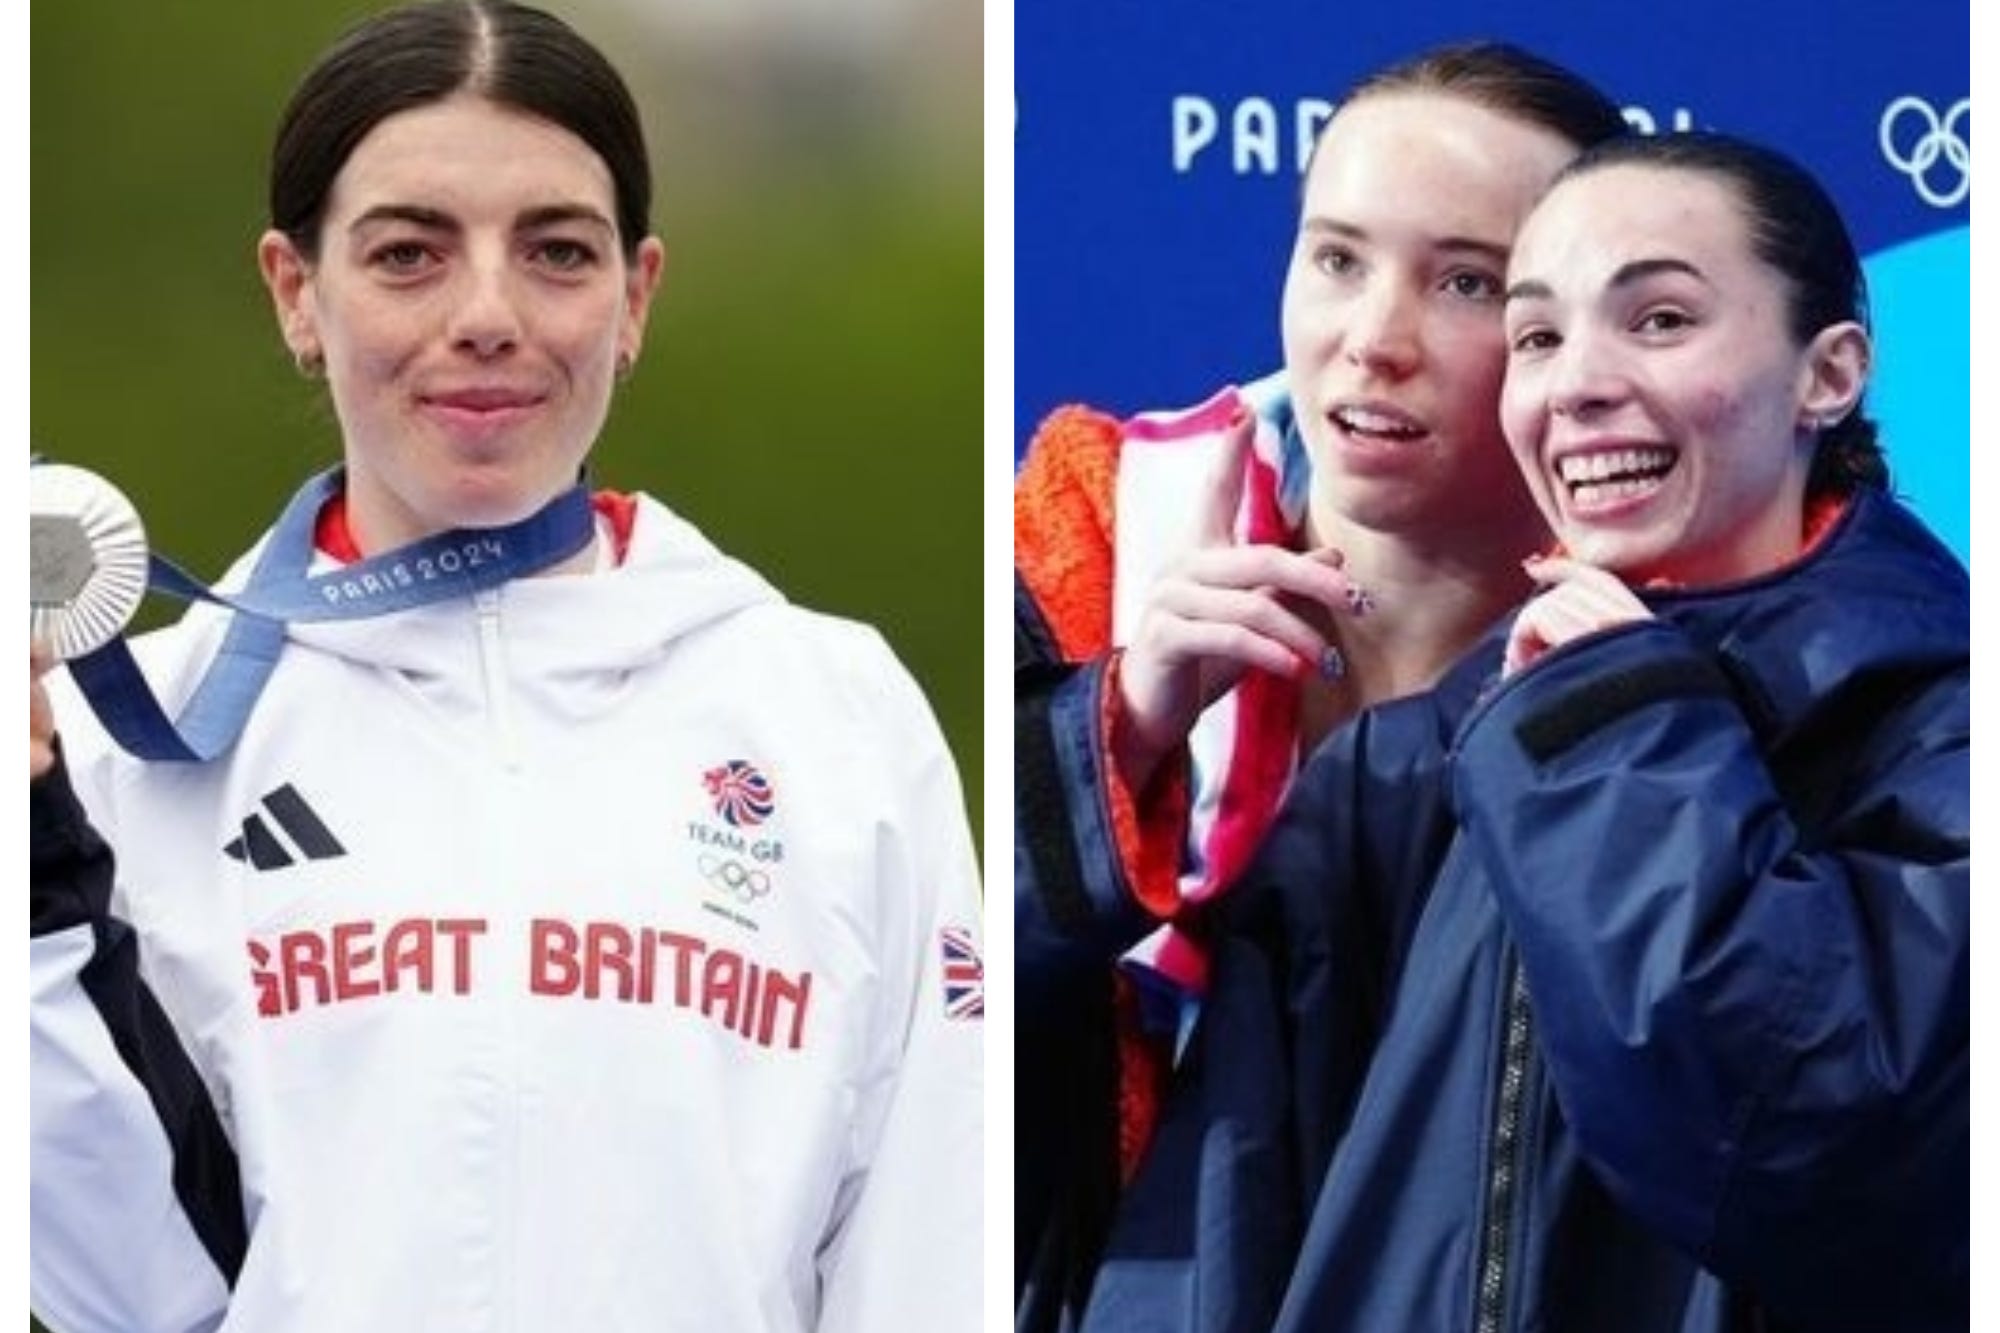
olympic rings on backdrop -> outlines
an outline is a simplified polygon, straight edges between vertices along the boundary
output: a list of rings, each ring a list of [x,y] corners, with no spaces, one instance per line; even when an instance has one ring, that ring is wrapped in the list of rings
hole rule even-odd
[[[729,893],[746,905],[770,891],[769,875],[763,870],[746,866],[734,859],[703,854],[698,861],[698,867],[703,876],[715,887]]]
[[[1879,126],[1879,140],[1884,157],[1891,166],[1909,177],[1922,200],[1936,208],[1954,207],[1966,198],[1970,189],[1970,142],[1965,123],[1970,113],[1970,97],[1958,100],[1942,118],[1927,100],[1907,94],[1892,101],[1885,110]],[[1933,169],[1941,162],[1956,173],[1956,182],[1944,191],[1933,187]],[[1917,136],[1905,145],[1901,142],[1913,127]]]

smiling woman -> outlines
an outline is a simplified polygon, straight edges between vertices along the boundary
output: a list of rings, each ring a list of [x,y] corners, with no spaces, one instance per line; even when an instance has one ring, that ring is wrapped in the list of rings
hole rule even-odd
[[[471,91],[388,118],[360,139],[308,223],[270,229],[258,244],[260,265],[294,357],[325,370],[346,444],[348,518],[360,549],[368,553],[451,527],[490,527],[522,519],[572,481],[606,420],[616,370],[636,362],[664,254],[657,236],[620,237],[611,172],[581,138],[561,126]],[[286,198],[272,210],[278,219],[309,211]]]
[[[1733,1333],[1765,1328],[1959,1330],[1969,1325],[1970,690],[1967,571],[1887,489],[1886,465],[1859,410],[1869,360],[1858,262],[1842,221],[1820,186],[1787,158],[1735,139],[1687,134],[1610,140],[1571,162],[1522,223],[1507,270],[1505,429],[1565,554],[1528,562],[1541,591],[1425,693],[1360,714],[1305,763],[1270,834],[1221,912],[1208,1003],[1182,1057],[1154,1151],[1133,1179],[1098,1286],[1122,1298],[1096,1326],[1114,1331],[1150,1281],[1164,1313],[1147,1327],[1319,1333],[1525,1328]],[[1159,1283],[1170,1260],[1197,1280]]]
[[[62,1330],[642,1327],[668,1311],[691,1326],[788,1332],[974,1328],[979,1321],[981,1069],[978,882],[955,766],[918,687],[872,628],[798,608],[651,495],[587,488],[578,475],[641,348],[664,254],[646,219],[651,176],[632,98],[600,52],[553,16],[503,0],[445,0],[392,11],[355,27],[306,75],[277,135],[268,226],[255,250],[284,342],[304,372],[324,379],[341,435],[341,467],[311,481],[225,581],[248,606],[313,609],[282,620],[207,606],[140,643],[146,681],[191,733],[218,698],[242,705],[235,744],[177,765],[121,752],[135,695],[108,693],[90,657],[44,680],[45,657],[31,657],[33,1306]]]
[[[1530,488],[1573,561],[1544,563],[1531,573],[1553,589],[1522,612],[1509,650],[1515,667],[1575,634],[1644,616],[1638,600],[1618,586],[1714,586],[1756,578],[1796,559],[1802,531],[1818,532],[1852,495],[1887,489],[1887,467],[1860,405],[1872,363],[1861,262],[1822,189],[1786,160],[1728,140],[1685,134],[1658,146],[1608,148],[1559,181],[1518,238],[1508,309],[1510,359],[1502,409],[1510,441]]]
[[[1641,155],[1621,166],[1615,157],[1562,183],[1519,239],[1507,320],[1511,352],[1502,414],[1528,484],[1570,552],[1635,582],[1716,583],[1756,576],[1795,556],[1815,465],[1824,452],[1831,475],[1815,489],[1853,483],[1852,465],[1835,469],[1834,429],[1856,414],[1873,357],[1860,309],[1861,270],[1851,246],[1816,273],[1792,257],[1796,250],[1839,248],[1832,227],[1745,218],[1745,188],[1723,173],[1679,165],[1701,161],[1698,139],[1686,139],[1675,155]],[[1883,473],[1869,433],[1866,460],[1873,481]]]

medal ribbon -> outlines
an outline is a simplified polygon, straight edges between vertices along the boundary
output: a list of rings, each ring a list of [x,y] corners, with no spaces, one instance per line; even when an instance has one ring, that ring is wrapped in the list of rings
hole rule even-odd
[[[338,466],[310,479],[287,504],[241,592],[221,594],[158,555],[149,558],[149,589],[187,600],[215,602],[234,611],[221,647],[178,717],[169,719],[121,637],[69,663],[69,671],[108,732],[123,748],[145,760],[206,763],[229,749],[239,737],[284,648],[286,623],[364,619],[483,591],[548,567],[581,550],[594,535],[594,516],[587,487],[578,484],[526,519],[506,527],[447,531],[320,575],[310,575],[316,521],[324,504],[342,491],[343,471]]]

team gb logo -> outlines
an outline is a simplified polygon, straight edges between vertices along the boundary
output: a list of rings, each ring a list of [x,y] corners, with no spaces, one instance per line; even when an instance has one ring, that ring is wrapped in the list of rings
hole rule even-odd
[[[703,772],[702,780],[717,815],[733,827],[747,828],[762,824],[774,812],[774,797],[771,783],[760,770],[746,761],[733,760]]]

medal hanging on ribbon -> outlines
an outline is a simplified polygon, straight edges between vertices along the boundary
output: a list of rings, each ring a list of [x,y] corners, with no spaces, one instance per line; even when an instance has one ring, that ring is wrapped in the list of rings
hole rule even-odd
[[[594,516],[587,489],[580,483],[519,523],[492,529],[457,529],[318,575],[310,574],[316,521],[324,504],[342,491],[343,471],[336,467],[309,480],[282,512],[241,592],[221,594],[160,556],[148,555],[144,531],[134,507],[110,483],[80,468],[38,462],[30,468],[31,568],[31,631],[61,659],[112,737],[129,752],[149,760],[205,762],[225,752],[239,736],[284,646],[286,624],[367,618],[483,591],[555,564],[582,549],[594,535]],[[235,612],[215,657],[177,717],[168,717],[119,636],[148,588],[183,599],[214,602]]]

